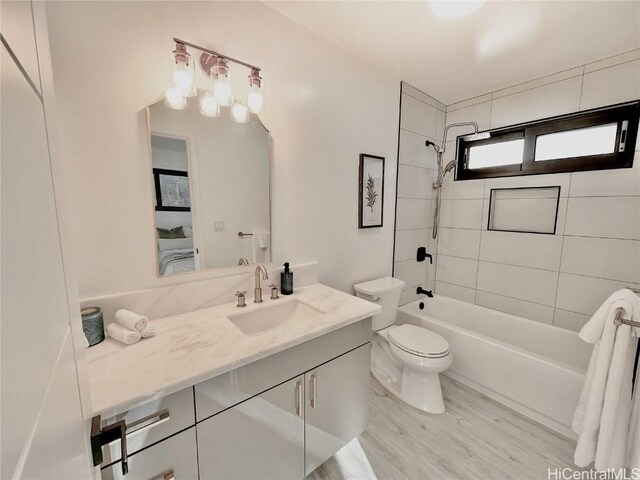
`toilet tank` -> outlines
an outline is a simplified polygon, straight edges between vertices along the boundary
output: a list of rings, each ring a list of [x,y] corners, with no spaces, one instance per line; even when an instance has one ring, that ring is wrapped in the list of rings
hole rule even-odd
[[[382,278],[354,285],[357,297],[379,304],[382,308],[382,312],[372,317],[372,328],[376,331],[387,327],[395,323],[397,310],[401,293],[405,283],[401,280],[391,277]]]

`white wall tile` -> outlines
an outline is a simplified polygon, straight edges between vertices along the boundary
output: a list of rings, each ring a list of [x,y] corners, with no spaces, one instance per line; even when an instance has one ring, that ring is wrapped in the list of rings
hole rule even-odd
[[[478,104],[488,102],[492,100],[492,93],[485,94],[465,100],[451,104],[447,106],[447,114],[456,110],[464,108]]]
[[[406,94],[402,94],[401,128],[433,138],[436,134],[437,112],[436,108]]]
[[[453,284],[451,284],[441,281],[436,281],[435,286],[435,290],[437,294],[453,298],[473,304],[475,301],[475,290],[471,288],[468,288]]]
[[[555,272],[480,261],[478,272],[477,286],[479,290],[550,306],[554,305],[555,301],[556,289],[558,274]]]
[[[419,285],[427,281],[427,267],[428,263],[423,262],[419,263],[414,259],[394,263],[394,272],[393,276],[405,282],[406,287]]]
[[[491,128],[512,125],[533,120],[578,111],[580,104],[580,89],[582,77],[575,77],[548,85],[492,100]]]
[[[553,325],[570,330],[579,331],[590,318],[590,316],[578,313],[560,309],[556,308],[555,312]]]
[[[514,177],[492,178],[486,180],[484,194],[485,198],[489,198],[491,189],[526,187],[555,186],[560,186],[560,198],[569,197],[569,188],[571,180],[571,173],[563,173],[561,174],[556,174],[534,175]]]
[[[640,199],[636,197],[582,197],[569,199],[566,218],[565,235],[601,237],[627,239],[640,239]]]
[[[563,272],[629,282],[640,283],[640,241],[566,236],[564,240],[561,270]]]
[[[455,110],[447,112],[447,124],[450,124],[466,122],[476,122],[478,125],[480,130],[485,130],[490,128],[491,114],[491,102],[487,102],[483,103],[480,103]],[[458,127],[450,129],[449,136],[453,140],[459,135],[463,135],[473,131],[472,127]]]
[[[399,198],[397,201],[396,226],[397,230],[426,228],[432,226],[431,201],[422,199],[409,199]]]
[[[590,63],[585,66],[585,74],[588,73],[606,68],[631,61],[640,59],[640,49],[636,49],[617,55],[615,55],[607,58]]]
[[[565,80],[581,76],[584,70],[584,67],[580,66],[558,72],[542,77],[537,78],[532,80],[502,89],[493,92],[493,100],[518,93],[546,86]]]
[[[521,233],[486,231],[482,231],[479,259],[484,261],[557,271],[559,269],[562,246],[562,237],[558,235],[545,235]]]
[[[583,110],[633,100],[640,98],[640,60],[636,60],[627,63],[586,74],[584,78],[580,108]]]
[[[395,247],[395,261],[399,261],[413,259],[415,260],[416,256],[417,248],[423,246],[427,248],[427,252],[435,256],[437,245],[436,240],[432,239],[431,229],[419,229],[415,230],[404,230],[396,232]]]
[[[410,165],[424,168],[433,169],[437,168],[436,154],[432,147],[426,147],[425,143],[428,137],[405,130],[401,129],[400,134],[399,164]]]
[[[535,303],[494,294],[478,290],[476,296],[476,304],[489,308],[526,318],[550,324],[552,324],[554,316],[554,307],[542,305]]]
[[[614,169],[583,172],[573,172],[571,181],[570,197],[595,196],[640,196],[640,153],[636,152],[635,155],[633,168]],[[636,145],[636,149],[640,148],[640,140]]]
[[[438,254],[475,259],[477,260],[480,246],[480,230],[454,229],[441,227],[439,230],[438,247]]]
[[[446,109],[446,105],[424,92],[420,90],[405,82],[402,82],[402,92],[415,98],[440,110],[445,111]]]
[[[437,145],[441,142],[443,137],[446,124],[446,112],[439,110],[437,110],[436,115],[436,134],[435,138]]]
[[[477,260],[468,259],[448,256],[439,254],[436,272],[436,280],[470,288],[475,288],[478,264]]]
[[[565,273],[560,273],[556,306],[558,308],[588,315],[592,315],[603,302],[615,291],[629,285],[637,286],[628,282],[623,282],[576,275]]]
[[[440,214],[440,227],[460,228],[479,229],[481,228],[483,200],[475,199],[469,200],[442,200]]]
[[[413,287],[403,289],[400,298],[399,305],[404,305],[408,303],[412,302],[420,298],[424,298],[427,296],[423,294],[417,294],[416,291],[417,287],[413,286]],[[428,282],[419,286],[428,291],[435,291],[435,286],[434,282]]]
[[[443,182],[442,199],[480,199],[484,197],[484,187],[485,181],[484,179],[480,180],[454,181],[453,175],[447,175]]]
[[[427,199],[433,197],[433,183],[435,171],[417,167],[400,164],[398,170],[398,197],[405,198],[418,198]]]

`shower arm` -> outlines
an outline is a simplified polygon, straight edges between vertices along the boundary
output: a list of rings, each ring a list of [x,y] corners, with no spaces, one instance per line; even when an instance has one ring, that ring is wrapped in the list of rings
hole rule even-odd
[[[454,128],[465,126],[474,126],[474,134],[477,134],[479,131],[479,125],[475,122],[462,122],[450,124],[446,126],[443,135],[441,151],[444,153],[446,146],[446,142],[447,136],[449,129]]]

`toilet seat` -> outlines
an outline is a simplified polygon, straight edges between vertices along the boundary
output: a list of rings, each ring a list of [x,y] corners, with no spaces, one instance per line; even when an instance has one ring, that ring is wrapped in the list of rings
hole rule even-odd
[[[388,339],[398,348],[409,354],[425,358],[441,358],[449,355],[449,345],[446,339],[434,332],[422,327],[408,324],[395,327],[389,330],[388,335]]]

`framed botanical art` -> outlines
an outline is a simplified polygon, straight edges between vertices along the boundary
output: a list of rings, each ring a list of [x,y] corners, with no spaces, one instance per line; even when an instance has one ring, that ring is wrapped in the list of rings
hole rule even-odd
[[[383,227],[384,186],[384,157],[375,156],[366,154],[360,154],[359,165],[359,220],[358,224],[359,228],[366,228]]]

